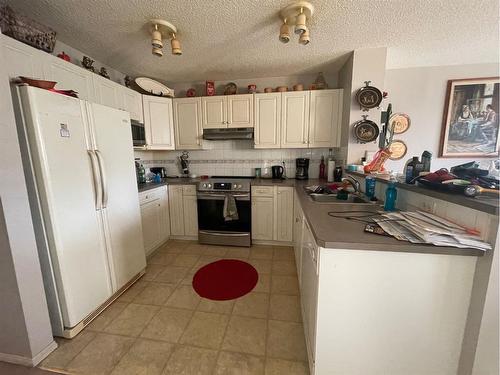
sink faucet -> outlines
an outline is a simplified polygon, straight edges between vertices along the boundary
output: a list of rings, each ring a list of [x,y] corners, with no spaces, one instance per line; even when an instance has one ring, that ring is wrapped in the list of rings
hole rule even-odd
[[[350,184],[353,188],[356,194],[360,192],[360,184],[354,177],[350,176],[346,177],[341,179],[342,182],[346,182]]]

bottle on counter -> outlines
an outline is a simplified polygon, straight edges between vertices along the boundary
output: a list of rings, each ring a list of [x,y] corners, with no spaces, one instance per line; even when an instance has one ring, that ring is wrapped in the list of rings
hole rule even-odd
[[[418,156],[414,156],[413,158],[408,161],[407,162],[405,166],[405,183],[410,184],[414,184],[414,178],[419,176],[421,171],[422,172],[424,168],[424,163],[420,162]]]
[[[138,171],[138,182],[141,183],[146,183],[146,172],[144,167],[143,164],[140,164]]]
[[[319,179],[325,179],[325,164],[324,157],[322,154],[319,169]]]
[[[327,182],[332,182],[334,181],[334,177],[335,163],[333,156],[333,150],[331,149],[329,149],[329,155],[327,165]]]
[[[396,201],[397,197],[396,180],[392,178],[389,182],[387,189],[386,188],[384,207],[384,211],[395,211]]]
[[[334,171],[334,181],[337,182],[341,182],[343,173],[342,167],[341,166],[337,166]]]
[[[374,177],[369,175],[365,178],[365,195],[370,198],[374,197],[375,195],[375,191],[376,181]]]
[[[423,171],[426,172],[430,172],[431,166],[432,153],[428,151],[424,151],[422,154],[421,158],[421,162],[423,165]]]

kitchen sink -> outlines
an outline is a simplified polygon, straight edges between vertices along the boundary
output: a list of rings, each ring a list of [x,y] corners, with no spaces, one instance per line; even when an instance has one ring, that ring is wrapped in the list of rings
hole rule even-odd
[[[337,194],[317,194],[313,193],[309,195],[310,199],[316,202],[323,203],[346,204],[371,204],[368,200],[356,195],[350,194],[348,195],[347,199],[337,199]]]

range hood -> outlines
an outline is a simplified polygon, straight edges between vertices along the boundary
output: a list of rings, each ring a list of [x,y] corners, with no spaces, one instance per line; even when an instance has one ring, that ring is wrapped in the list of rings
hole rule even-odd
[[[254,128],[221,128],[219,129],[203,129],[203,139],[210,140],[229,140],[233,139],[248,140],[253,139]]]

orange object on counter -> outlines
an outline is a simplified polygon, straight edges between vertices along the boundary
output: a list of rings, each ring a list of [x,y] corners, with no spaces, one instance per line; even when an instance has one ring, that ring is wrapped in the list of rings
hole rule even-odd
[[[390,150],[386,148],[387,149],[379,149],[375,155],[374,156],[371,162],[365,166],[364,167],[364,173],[380,172],[385,170],[384,165],[387,160],[391,155],[392,154]]]

